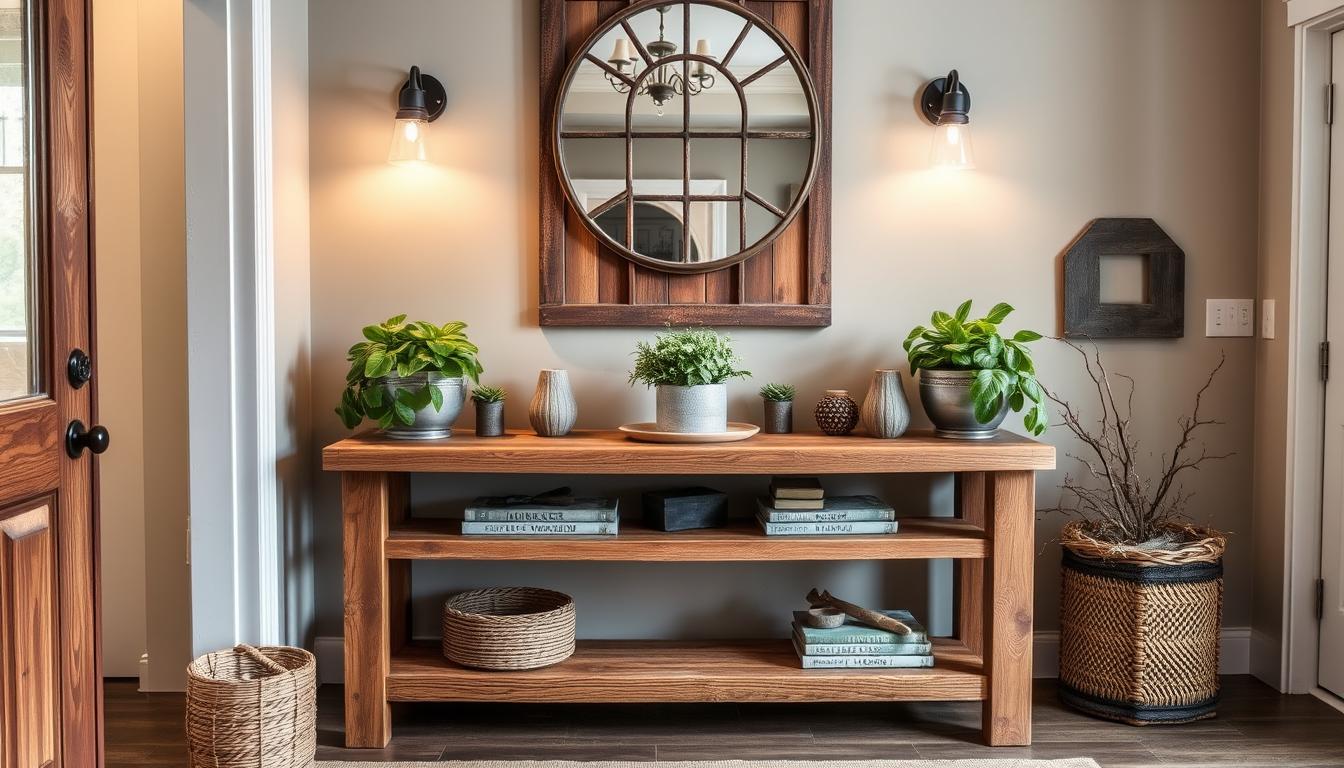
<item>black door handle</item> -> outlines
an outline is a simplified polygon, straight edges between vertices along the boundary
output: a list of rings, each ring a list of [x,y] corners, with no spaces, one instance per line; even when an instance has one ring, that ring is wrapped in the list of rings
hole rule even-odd
[[[104,426],[95,426],[86,430],[85,426],[80,420],[74,420],[68,426],[65,438],[66,449],[68,454],[71,458],[79,458],[86,448],[94,454],[101,454],[107,450],[110,444],[110,434]]]

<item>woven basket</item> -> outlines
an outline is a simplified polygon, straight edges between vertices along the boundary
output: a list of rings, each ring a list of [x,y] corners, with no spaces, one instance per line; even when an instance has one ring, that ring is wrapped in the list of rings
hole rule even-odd
[[[1181,528],[1191,542],[1166,552],[1117,547],[1091,537],[1079,522],[1067,524],[1060,537],[1063,548],[1060,666],[1060,700],[1077,709],[1103,718],[1139,725],[1183,723],[1215,716],[1220,690],[1218,671],[1223,584],[1221,559],[1227,543],[1223,537],[1206,529]]]
[[[189,665],[186,710],[186,726],[190,765],[194,768],[307,768],[314,765],[316,746],[316,667],[313,655],[298,648],[238,645],[234,649],[203,655]]]
[[[442,650],[445,658],[464,666],[492,670],[516,670],[537,668],[557,663],[571,656],[575,647],[575,608],[572,598],[559,592],[534,588],[493,588],[466,592],[450,597],[444,605]]]

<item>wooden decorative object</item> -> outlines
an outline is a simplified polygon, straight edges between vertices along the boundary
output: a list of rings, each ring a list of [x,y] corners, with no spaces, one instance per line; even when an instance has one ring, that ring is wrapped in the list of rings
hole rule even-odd
[[[825,607],[840,611],[856,621],[868,626],[889,631],[902,635],[910,634],[911,630],[905,623],[874,610],[862,607],[835,597],[827,591],[818,592],[814,587],[805,598],[812,607]]]
[[[1064,336],[1074,338],[1178,338],[1184,336],[1184,253],[1151,218],[1104,218],[1094,220],[1070,246],[1064,258]],[[1102,303],[1101,298],[1101,258],[1108,256],[1135,256],[1146,257],[1148,303]]]
[[[831,0],[748,0],[728,5],[748,11],[772,26],[796,51],[811,78],[817,115],[816,152],[809,176],[813,179],[807,202],[795,219],[785,215],[779,234],[747,259],[706,272],[676,274],[677,268],[656,269],[624,256],[585,225],[585,218],[567,201],[556,144],[549,139],[542,140],[540,164],[540,324],[544,326],[663,326],[669,324],[728,326],[825,326],[830,324],[830,217]],[[585,54],[584,41],[615,14],[656,8],[667,0],[541,0],[541,136],[558,136],[557,113],[568,64]],[[690,142],[692,132],[689,123],[665,136]],[[688,188],[675,198],[685,207],[692,196]]]

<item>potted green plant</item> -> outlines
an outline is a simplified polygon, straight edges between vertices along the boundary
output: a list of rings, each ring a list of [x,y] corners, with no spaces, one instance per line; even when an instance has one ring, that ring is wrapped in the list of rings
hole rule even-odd
[[[720,433],[727,430],[727,399],[725,382],[730,379],[750,376],[750,372],[739,368],[741,362],[732,350],[729,338],[708,328],[688,328],[659,333],[653,342],[640,341],[635,352],[635,365],[629,376],[630,385],[640,382],[656,389],[658,431],[681,433]]]
[[[1132,424],[1134,379],[1114,373],[1128,385],[1112,381],[1098,353],[1091,356],[1071,343],[1081,356],[1097,397],[1100,413],[1087,413],[1050,391],[1046,396],[1060,407],[1064,425],[1082,446],[1080,478],[1066,475],[1055,510],[1073,518],[1061,531],[1062,559],[1060,637],[1060,698],[1065,704],[1097,716],[1138,725],[1186,722],[1214,716],[1220,691],[1218,671],[1223,589],[1222,562],[1227,537],[1217,531],[1191,524],[1187,512],[1191,495],[1180,486],[1178,478],[1208,462],[1232,456],[1196,446],[1202,429],[1222,423],[1202,412],[1203,399],[1226,360],[1219,361],[1195,396],[1192,414],[1178,420],[1179,433],[1174,448],[1160,454],[1141,450]]]
[[[792,420],[793,404],[796,394],[796,388],[792,385],[773,383],[768,383],[759,390],[764,405],[764,417],[763,432],[770,434],[787,434],[792,432]]]
[[[504,435],[504,402],[508,395],[502,387],[488,386],[478,386],[473,389],[471,397],[475,406],[476,416],[475,434],[479,437],[497,437]]]
[[[916,326],[902,344],[908,355],[912,374],[919,374],[920,398],[940,437],[964,439],[985,439],[995,436],[1008,411],[1024,411],[1024,425],[1033,436],[1043,433],[1049,424],[1044,391],[1035,376],[1035,367],[1027,344],[1042,338],[1041,334],[1023,329],[1008,338],[1000,334],[998,327],[1014,308],[1005,303],[996,304],[984,318],[969,320],[972,303],[967,300],[951,314],[940,311],[933,312],[930,327]]]
[[[365,340],[350,347],[347,358],[350,365],[337,413],[347,428],[354,429],[366,418],[373,420],[390,436],[403,439],[428,439],[449,437],[465,398],[465,379],[477,381],[483,369],[477,358],[479,350],[464,334],[465,323],[453,322],[440,326],[422,321],[408,323],[404,314],[362,329]]]

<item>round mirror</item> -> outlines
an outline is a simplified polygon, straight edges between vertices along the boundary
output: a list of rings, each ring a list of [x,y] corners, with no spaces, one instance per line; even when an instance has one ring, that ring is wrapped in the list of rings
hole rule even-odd
[[[805,204],[817,168],[821,120],[811,79],[798,53],[771,24],[732,0],[645,0],[611,17],[585,41],[563,75],[554,123],[555,156],[566,196],[598,240],[635,262],[668,272],[706,272],[740,262],[765,248],[789,226]]]

